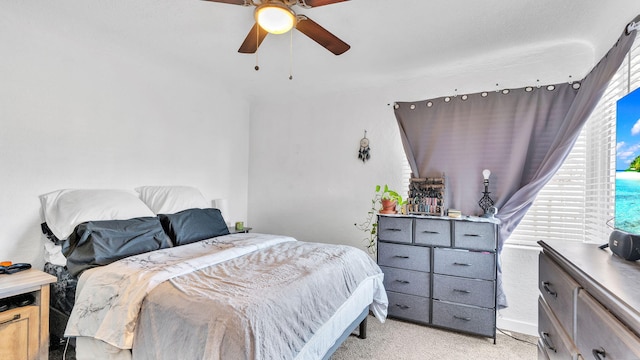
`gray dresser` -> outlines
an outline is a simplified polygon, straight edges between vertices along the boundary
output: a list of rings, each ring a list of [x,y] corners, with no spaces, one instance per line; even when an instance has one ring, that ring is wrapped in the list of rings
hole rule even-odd
[[[389,300],[389,316],[423,324],[491,337],[495,340],[496,332],[496,267],[497,225],[485,219],[477,218],[473,221],[443,217],[400,216],[395,215],[378,215],[378,263],[385,275],[384,282]]]
[[[538,359],[573,359],[640,360],[640,263],[627,261],[612,255],[610,251],[599,249],[597,245],[563,241],[540,241],[543,250],[539,258],[539,287],[541,295],[538,302],[538,330],[540,338],[538,345]]]

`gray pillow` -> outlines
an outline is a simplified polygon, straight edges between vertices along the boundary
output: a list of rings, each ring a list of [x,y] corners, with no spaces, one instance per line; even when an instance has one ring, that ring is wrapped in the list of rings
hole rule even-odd
[[[204,209],[195,208],[181,211],[174,214],[159,214],[158,216],[166,233],[168,234],[172,241],[174,246],[178,246],[219,236],[229,234],[228,228],[223,218],[219,209],[210,208]]]
[[[106,265],[123,258],[173,246],[157,217],[143,217],[126,220],[110,220],[85,222],[78,225],[69,237],[68,241],[63,242],[62,251],[67,259],[67,266],[69,271],[73,276],[77,276],[85,270],[94,267]]]

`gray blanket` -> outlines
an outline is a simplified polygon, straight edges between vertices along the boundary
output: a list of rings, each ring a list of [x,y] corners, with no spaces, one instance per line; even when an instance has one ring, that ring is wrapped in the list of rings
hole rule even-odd
[[[366,305],[373,301],[372,309],[381,321],[386,317],[387,301],[382,281],[383,275],[377,265],[366,253],[353,247],[298,242],[294,238],[260,234],[233,234],[177,247],[154,251],[117,261],[109,265],[88,270],[79,279],[75,305],[65,332],[66,336],[82,336],[100,340],[120,349],[133,349],[134,358],[155,359],[251,359],[295,358],[303,345],[317,333],[324,334],[327,327],[318,330],[322,324],[336,324],[327,321],[353,292],[366,294]],[[307,354],[309,347],[305,346],[301,353]],[[298,358],[316,358],[304,355]]]
[[[284,242],[195,272],[171,279],[155,288],[147,297],[141,312],[133,346],[133,359],[174,359],[178,356],[185,359],[294,359],[305,344],[348,298],[363,280],[380,273],[378,266],[362,251],[351,247],[299,242]]]

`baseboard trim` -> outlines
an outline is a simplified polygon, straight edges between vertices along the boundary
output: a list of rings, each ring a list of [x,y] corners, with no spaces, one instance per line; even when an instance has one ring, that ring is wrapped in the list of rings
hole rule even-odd
[[[511,331],[533,336],[538,336],[537,324],[527,323],[515,320],[502,318],[498,317],[497,322],[497,327],[503,330],[507,331]]]

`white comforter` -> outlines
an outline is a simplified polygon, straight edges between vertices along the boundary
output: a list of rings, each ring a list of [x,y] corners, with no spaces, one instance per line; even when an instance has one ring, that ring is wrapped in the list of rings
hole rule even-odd
[[[127,258],[104,267],[87,271],[80,278],[76,302],[66,332],[66,336],[85,336],[95,338],[122,349],[133,349],[134,358],[174,358],[178,354],[184,358],[239,358],[253,359],[294,358],[314,332],[330,318],[362,281],[373,278],[377,285],[374,294],[374,312],[382,318],[386,313],[386,296],[379,267],[363,252],[352,247],[298,242],[294,238],[259,234],[235,234]]]

